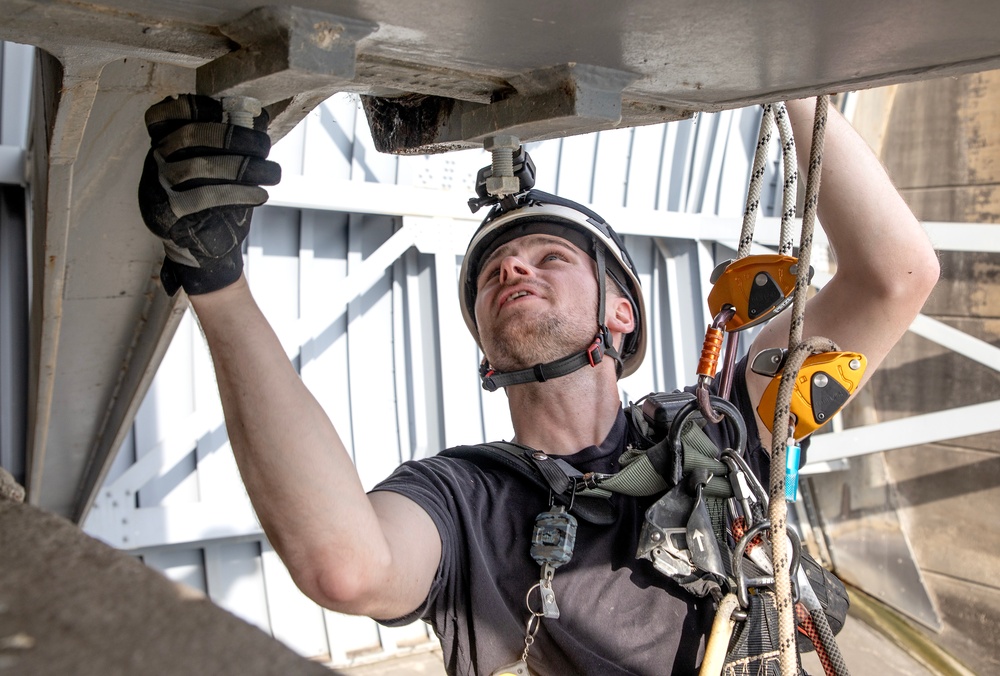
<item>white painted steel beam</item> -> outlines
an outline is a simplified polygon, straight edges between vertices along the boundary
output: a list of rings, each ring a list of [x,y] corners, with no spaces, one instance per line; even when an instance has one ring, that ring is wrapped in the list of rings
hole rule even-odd
[[[941,251],[1000,252],[1000,225],[987,223],[941,222],[923,221],[922,225],[930,238],[934,248]]]
[[[905,418],[887,422],[847,429],[839,433],[814,435],[809,451],[810,464],[803,468],[803,473],[813,473],[819,470],[812,467],[813,463],[821,463],[884,451],[933,443],[1000,430],[1000,400]]]
[[[5,145],[0,145],[0,184],[24,185],[26,182],[25,167],[26,153],[21,147]]]
[[[338,211],[345,212],[455,219],[463,221],[479,222],[484,214],[471,215],[466,205],[467,194],[458,192],[338,179],[286,176],[280,185],[269,188],[271,206]],[[616,205],[592,204],[594,208],[606,218],[620,234],[628,234],[690,239],[735,244],[738,240],[743,219],[707,214],[620,207]],[[979,223],[922,222],[936,250],[1000,252],[1000,224]],[[758,219],[755,234],[755,244],[775,246],[779,239],[780,218],[767,217]],[[826,243],[825,233],[818,227],[814,246]],[[800,226],[797,221],[792,227],[796,234]]]
[[[945,347],[996,371],[1000,371],[1000,348],[953,327],[920,313],[914,320],[908,330],[912,332]]]

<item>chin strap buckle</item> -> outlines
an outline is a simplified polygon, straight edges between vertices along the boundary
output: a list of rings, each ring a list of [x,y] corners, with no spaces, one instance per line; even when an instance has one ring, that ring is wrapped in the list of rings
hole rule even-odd
[[[591,367],[596,367],[603,359],[605,345],[602,339],[602,335],[598,334],[587,351],[587,356]]]

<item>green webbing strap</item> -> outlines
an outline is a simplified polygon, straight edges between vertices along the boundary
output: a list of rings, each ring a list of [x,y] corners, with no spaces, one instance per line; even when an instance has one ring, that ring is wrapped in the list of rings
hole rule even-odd
[[[621,455],[622,469],[616,474],[601,480],[598,488],[590,488],[576,491],[579,496],[610,497],[612,492],[637,497],[641,497],[666,492],[670,487],[651,463],[646,452],[630,450]],[[685,474],[697,468],[706,469],[714,475],[703,491],[706,497],[728,498],[732,496],[732,489],[727,479],[728,467],[714,457],[720,452],[714,443],[697,424],[689,420],[681,434],[681,442],[683,449],[683,469]]]
[[[731,486],[727,478],[729,470],[727,466],[716,457],[719,453],[719,449],[697,424],[689,420],[682,431],[681,442],[684,450],[683,457],[683,470],[685,475],[696,469],[705,469],[714,476],[705,487],[703,493],[705,497],[729,498],[733,495]]]

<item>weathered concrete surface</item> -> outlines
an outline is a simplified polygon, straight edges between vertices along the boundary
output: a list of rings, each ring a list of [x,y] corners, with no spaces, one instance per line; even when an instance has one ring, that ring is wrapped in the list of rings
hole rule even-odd
[[[1000,432],[894,451],[884,456],[893,499],[926,588],[942,621],[941,632],[922,631],[977,673],[1000,673],[1000,529],[996,527],[995,506],[1000,498]],[[891,93],[873,93],[885,112],[881,128],[869,120],[868,129],[890,174],[919,219],[940,221],[999,222],[1000,214],[1000,71],[897,86]],[[961,355],[909,333],[889,356],[869,385],[874,397],[877,419],[881,421],[1000,399],[1000,375]],[[950,252],[941,254],[942,279],[924,308],[924,313],[994,345],[1000,345],[1000,254]],[[865,413],[856,407],[847,413],[848,424]]]
[[[302,658],[272,638],[192,592],[186,592],[137,560],[83,534],[78,528],[65,519],[24,504],[0,498],[0,673],[22,676],[49,676],[55,674],[74,674],[78,676],[107,676],[151,673],[182,676],[194,674],[327,675],[332,672],[320,664]]]

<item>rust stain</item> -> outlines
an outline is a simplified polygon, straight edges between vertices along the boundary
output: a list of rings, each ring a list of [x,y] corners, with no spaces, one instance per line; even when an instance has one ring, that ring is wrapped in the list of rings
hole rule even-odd
[[[344,30],[343,26],[328,22],[318,22],[313,25],[315,33],[310,37],[310,41],[319,48],[325,50],[331,50],[339,40]]]

